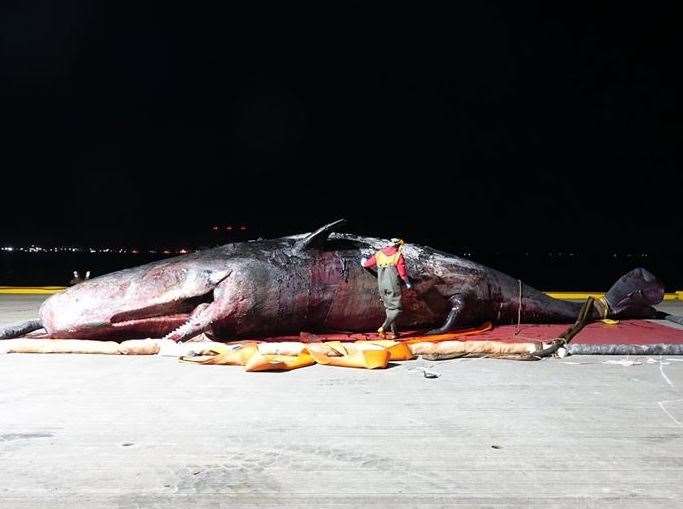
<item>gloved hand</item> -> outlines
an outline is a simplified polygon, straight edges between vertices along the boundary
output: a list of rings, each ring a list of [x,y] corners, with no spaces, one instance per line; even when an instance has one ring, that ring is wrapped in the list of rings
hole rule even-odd
[[[412,286],[409,280],[407,280],[405,281],[406,287],[407,289],[411,289],[412,287]]]
[[[361,260],[361,266],[365,267],[366,262],[367,264],[368,259],[364,257]]]

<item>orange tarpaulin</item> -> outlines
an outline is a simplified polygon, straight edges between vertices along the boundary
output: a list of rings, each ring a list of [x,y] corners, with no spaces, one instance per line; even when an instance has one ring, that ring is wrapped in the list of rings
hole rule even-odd
[[[353,342],[359,340],[365,340],[372,341],[381,339],[377,333],[342,332],[328,333],[314,333],[303,331],[296,335],[274,336],[252,338],[247,341],[272,342],[292,342],[317,343],[330,341]],[[434,341],[447,340],[453,340],[468,337],[491,330],[493,326],[489,321],[479,326],[462,329],[439,335],[425,336],[423,331],[408,331],[401,333],[399,341],[410,341],[414,339],[429,338],[435,338]]]
[[[459,340],[478,335],[493,329],[493,325],[490,321],[485,323],[477,327],[468,328],[453,332],[436,335],[409,335],[404,338],[400,338],[401,341],[409,343],[429,342],[433,343],[437,342],[446,341]]]

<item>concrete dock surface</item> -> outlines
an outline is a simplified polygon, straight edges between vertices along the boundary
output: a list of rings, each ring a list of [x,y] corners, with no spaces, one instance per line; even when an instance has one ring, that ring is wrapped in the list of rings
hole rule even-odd
[[[683,357],[631,357],[632,366],[605,363],[625,358],[580,356],[529,362],[488,359],[465,359],[436,362],[416,360],[377,371],[314,366],[286,373],[246,373],[240,367],[194,365],[159,356],[47,355],[11,354],[0,356],[0,508],[67,507],[478,507],[683,507]],[[43,296],[0,296],[0,323],[32,318]],[[683,314],[683,305],[669,302],[666,310]],[[439,374],[438,378],[424,378],[424,369]]]

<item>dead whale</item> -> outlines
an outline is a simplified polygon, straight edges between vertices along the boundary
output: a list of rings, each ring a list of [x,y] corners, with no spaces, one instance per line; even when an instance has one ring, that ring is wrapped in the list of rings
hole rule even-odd
[[[0,328],[0,338],[16,337],[41,327],[45,328],[50,338],[123,339],[166,336],[180,342],[204,332],[216,339],[266,336],[311,331],[372,331],[382,322],[384,314],[373,273],[361,267],[359,261],[387,244],[386,240],[333,232],[344,222],[340,219],[311,233],[275,239],[234,243],[107,274],[80,283],[48,298],[39,309],[40,319]],[[576,318],[581,304],[554,299],[512,277],[474,262],[424,246],[407,244],[403,251],[410,269],[414,289],[404,291],[403,327],[441,333],[456,327],[490,320],[495,323],[572,323]],[[609,291],[593,318],[652,318],[658,314],[652,306],[663,300],[664,286],[648,271],[638,268],[623,276]]]

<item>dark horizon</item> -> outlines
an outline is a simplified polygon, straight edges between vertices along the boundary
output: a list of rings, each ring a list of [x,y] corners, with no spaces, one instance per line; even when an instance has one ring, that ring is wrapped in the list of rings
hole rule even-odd
[[[215,224],[247,224],[261,236],[279,236],[303,232],[340,217],[349,219],[348,231],[383,237],[399,236],[436,247],[629,250],[661,250],[676,247],[682,231],[677,200],[682,181],[683,107],[680,96],[683,77],[678,61],[683,47],[673,1],[644,10],[614,2],[549,6],[537,1],[514,6],[498,1],[437,10],[351,4],[343,8],[282,6],[198,8],[65,1],[6,2],[0,9],[0,54],[5,215],[0,227],[3,241],[123,242],[170,241],[202,235]]]

